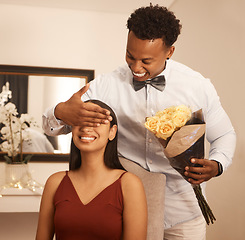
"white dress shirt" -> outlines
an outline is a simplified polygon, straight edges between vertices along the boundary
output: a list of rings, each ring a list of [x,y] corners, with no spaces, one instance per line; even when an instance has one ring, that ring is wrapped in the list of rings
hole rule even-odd
[[[175,170],[170,165],[163,152],[162,147],[153,134],[144,127],[145,118],[153,115],[157,112],[171,106],[184,104],[191,107],[192,111],[202,109],[204,114],[206,125],[206,137],[210,144],[210,153],[206,158],[219,161],[222,165],[225,171],[231,163],[235,148],[236,136],[230,120],[222,107],[214,87],[211,83],[209,79],[204,78],[200,73],[196,72],[182,64],[176,62],[168,59],[165,70],[159,75],[164,75],[166,80],[166,84],[165,88],[162,92],[149,85],[136,92],[133,87],[132,78],[132,74],[127,65],[120,67],[111,73],[101,75],[91,82],[89,90],[83,95],[82,100],[95,99],[101,100],[110,106],[115,112],[117,116],[119,133],[118,138],[118,148],[120,155],[137,163],[146,169],[153,172],[161,172],[166,175],[165,210],[165,215],[164,226],[166,229],[179,223],[193,219],[201,214],[197,201],[190,183],[189,183]],[[69,132],[71,127],[66,126],[54,117],[54,108],[48,110],[43,116],[43,128],[48,135],[56,135]],[[203,191],[206,184],[202,184]]]

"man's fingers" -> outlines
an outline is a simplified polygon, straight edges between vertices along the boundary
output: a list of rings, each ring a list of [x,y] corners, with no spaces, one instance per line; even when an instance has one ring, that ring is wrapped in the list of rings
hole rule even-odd
[[[196,179],[189,178],[188,180],[191,184],[196,185],[203,183],[205,181],[203,179],[199,180],[194,180]]]
[[[111,119],[110,112],[110,111],[101,107],[96,104],[89,102],[85,103],[84,102],[84,107],[83,109],[87,111],[86,114],[86,116],[94,118],[103,119]]]
[[[199,174],[190,172],[186,172],[184,173],[186,177],[187,177],[189,182],[192,184],[199,184],[205,181],[206,175],[204,174]]]
[[[78,121],[77,124],[73,125],[75,126],[86,127],[97,127],[101,125],[102,124],[108,124],[111,122],[107,120],[99,120],[99,121],[96,119],[91,118],[87,118],[87,120],[82,119],[84,120],[81,122]]]
[[[192,158],[191,161],[193,164],[198,164],[203,166],[204,164],[205,166],[205,159],[202,159]]]
[[[199,174],[204,174],[206,172],[206,168],[204,167],[193,167],[187,166],[185,169],[186,171]]]
[[[81,96],[85,93],[86,93],[89,88],[90,84],[88,82],[85,86],[80,89],[77,93]]]
[[[110,119],[106,118],[99,117],[100,115],[98,112],[95,116],[93,113],[89,113],[93,115],[89,116],[88,117],[89,114],[86,115],[88,116],[79,118],[78,117],[78,122],[85,122],[85,123],[89,122],[93,124],[106,124],[110,122]],[[101,115],[104,116],[106,115]]]

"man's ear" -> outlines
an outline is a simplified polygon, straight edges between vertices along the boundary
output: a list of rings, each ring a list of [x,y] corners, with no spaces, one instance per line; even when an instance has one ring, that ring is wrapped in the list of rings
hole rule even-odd
[[[174,52],[175,48],[176,47],[173,46],[169,47],[167,57],[168,59],[171,58]]]
[[[109,140],[111,141],[115,138],[117,131],[117,125],[113,125],[110,129],[109,136]]]

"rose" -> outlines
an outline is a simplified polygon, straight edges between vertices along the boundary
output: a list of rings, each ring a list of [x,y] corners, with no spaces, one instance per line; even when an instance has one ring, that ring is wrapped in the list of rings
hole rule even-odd
[[[181,112],[179,113],[180,112],[175,112],[172,116],[172,120],[174,125],[176,128],[180,128],[186,124],[186,123],[189,119],[186,114]]]
[[[156,133],[157,126],[159,119],[160,118],[156,116],[154,117],[147,118],[147,120],[145,124],[145,127],[149,130],[154,133]]]
[[[155,116],[147,118],[147,120],[145,124],[145,127],[152,132],[159,138],[161,138],[165,140],[171,136],[177,130],[186,124],[186,123],[191,117],[191,109],[185,105],[181,105],[176,107],[174,106],[167,108],[162,111],[158,111]]]
[[[159,123],[158,121],[156,132],[156,137],[161,138],[165,140],[172,135],[175,130],[175,126],[172,121],[166,121],[168,122],[164,121],[165,122],[160,121]]]
[[[163,116],[168,119],[170,119],[172,114],[175,112],[176,107],[172,106],[172,107],[167,108],[162,111],[157,112],[156,115],[157,116],[162,117]]]
[[[187,117],[188,118],[190,119],[192,114],[192,112],[190,108],[184,105],[180,105],[175,107],[175,112],[177,112],[185,114]]]
[[[190,108],[184,105],[180,105],[176,107],[175,106],[175,110],[172,116],[172,120],[174,123],[176,127],[176,128],[180,128],[185,125],[188,120],[190,120],[191,116],[192,113]]]

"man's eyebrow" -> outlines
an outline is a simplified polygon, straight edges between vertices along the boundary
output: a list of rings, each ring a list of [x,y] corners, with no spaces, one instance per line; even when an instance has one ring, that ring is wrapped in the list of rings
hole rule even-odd
[[[154,58],[149,58],[151,57],[147,58],[143,58],[142,60],[152,60]]]
[[[154,58],[148,57],[150,58],[144,58],[140,60],[152,60]],[[127,50],[127,52],[130,56],[134,58],[132,54]]]

